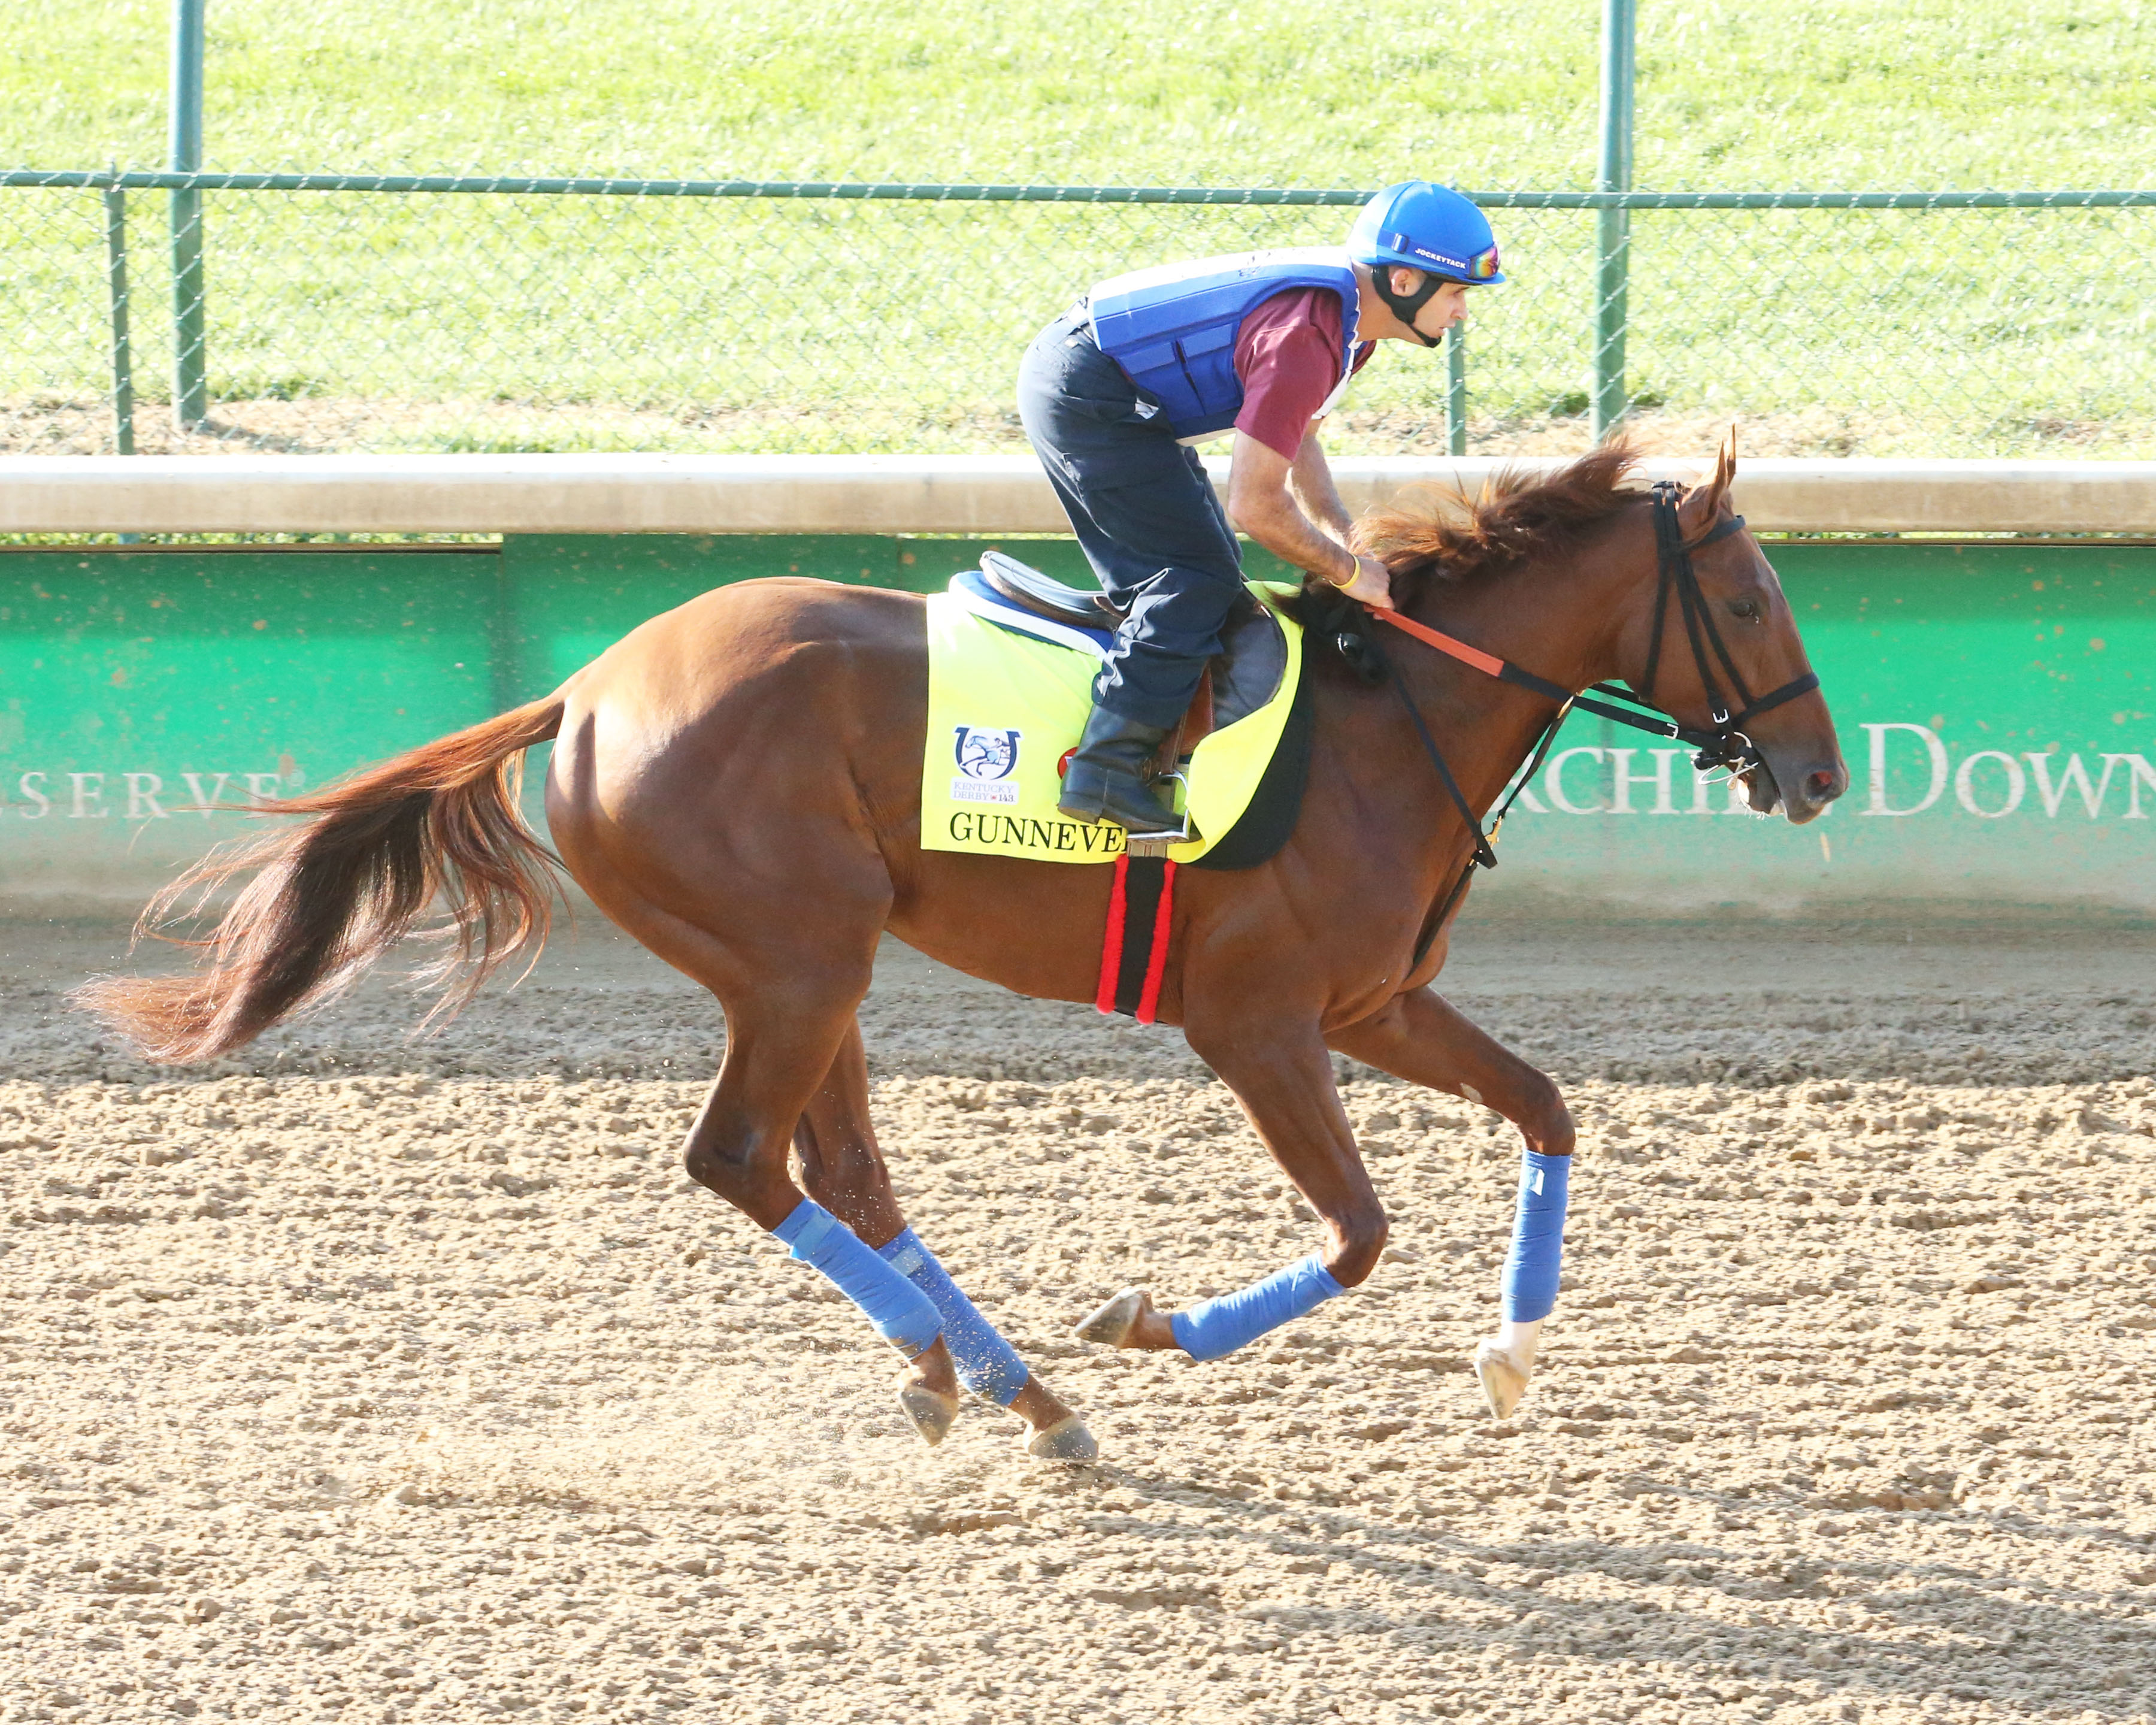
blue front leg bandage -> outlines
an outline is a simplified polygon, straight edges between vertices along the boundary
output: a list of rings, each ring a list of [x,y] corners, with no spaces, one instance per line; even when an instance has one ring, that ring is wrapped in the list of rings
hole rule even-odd
[[[942,1330],[961,1382],[971,1394],[1007,1408],[1027,1383],[1029,1373],[1013,1348],[982,1315],[910,1227],[877,1250],[880,1255],[932,1301],[942,1321]]]
[[[1567,1206],[1570,1156],[1549,1156],[1528,1150],[1524,1154],[1512,1245],[1506,1263],[1502,1284],[1502,1317],[1509,1322],[1533,1322],[1546,1318],[1553,1310],[1559,1285],[1563,1236]]]
[[[1225,1356],[1263,1334],[1307,1313],[1323,1301],[1345,1291],[1316,1255],[1245,1289],[1208,1301],[1171,1317],[1171,1328],[1177,1344],[1194,1360],[1208,1361]]]
[[[911,1358],[932,1348],[942,1326],[931,1299],[860,1240],[848,1227],[814,1200],[805,1199],[772,1233],[791,1249],[792,1255],[817,1269],[863,1312],[880,1334]]]

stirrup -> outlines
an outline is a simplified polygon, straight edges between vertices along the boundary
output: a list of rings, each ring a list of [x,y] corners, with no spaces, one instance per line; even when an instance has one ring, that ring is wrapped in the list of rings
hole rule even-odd
[[[1173,845],[1189,843],[1195,835],[1188,813],[1188,783],[1186,775],[1181,771],[1158,775],[1147,782],[1148,787],[1176,785],[1182,786],[1184,801],[1178,826],[1146,832],[1127,830],[1126,846],[1128,855],[1137,857],[1168,857]],[[1173,806],[1173,793],[1169,793],[1170,804]]]

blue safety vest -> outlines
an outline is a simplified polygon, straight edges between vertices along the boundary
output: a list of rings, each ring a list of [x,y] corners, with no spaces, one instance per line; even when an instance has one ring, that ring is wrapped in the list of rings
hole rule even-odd
[[[1176,437],[1187,442],[1231,428],[1245,399],[1243,387],[1234,369],[1234,350],[1243,320],[1260,302],[1286,290],[1322,287],[1339,293],[1342,308],[1342,381],[1351,372],[1356,347],[1358,296],[1356,276],[1343,248],[1266,250],[1157,267],[1110,279],[1093,288],[1090,301],[1092,329],[1098,345],[1164,413]]]

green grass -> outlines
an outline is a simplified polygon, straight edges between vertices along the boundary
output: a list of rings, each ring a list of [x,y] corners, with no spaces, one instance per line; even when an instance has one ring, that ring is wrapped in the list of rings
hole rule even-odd
[[[207,152],[213,166],[613,172],[764,177],[1362,186],[1416,172],[1480,187],[1586,186],[1593,173],[1599,8],[1594,0],[1465,0],[1422,8],[1355,0],[1099,0],[1084,8],[998,0],[943,8],[784,0],[445,1],[429,6],[350,0],[332,8],[218,0],[210,9]],[[1637,180],[1651,187],[2116,185],[2148,182],[2156,168],[2156,19],[2138,0],[1647,0],[1640,8]],[[12,0],[0,88],[0,160],[59,167],[163,159],[167,0]]]
[[[1592,181],[1599,6],[1591,0],[1399,8],[1107,0],[1091,8],[638,3],[282,6],[221,0],[211,10],[207,157],[216,167],[1354,187],[1416,172],[1478,187],[1582,187]],[[1097,275],[1174,254],[1335,239],[1346,213],[710,203],[305,195],[208,199],[212,379],[226,437],[270,448],[1014,448],[1009,378],[1029,333]],[[1630,380],[1652,435],[1688,444],[1732,411],[1758,428],[1749,447],[1890,453],[2156,453],[2149,368],[2156,211],[2101,213],[1656,214],[1636,218]],[[2156,186],[2156,12],[2128,0],[2025,0],[1980,9],[1935,0],[1646,3],[1641,7],[1637,184],[1658,188]],[[0,162],[56,167],[162,160],[167,0],[14,0],[0,74]],[[15,327],[0,350],[0,445],[92,446],[106,362],[96,201],[90,193],[0,193],[0,286]],[[1469,376],[1476,448],[1565,448],[1584,444],[1592,218],[1512,212],[1497,217],[1512,285],[1476,299]],[[1389,350],[1353,397],[1335,444],[1372,450],[1434,446],[1444,390],[1428,357]],[[169,287],[157,265],[161,199],[132,199],[141,392],[162,388]]]

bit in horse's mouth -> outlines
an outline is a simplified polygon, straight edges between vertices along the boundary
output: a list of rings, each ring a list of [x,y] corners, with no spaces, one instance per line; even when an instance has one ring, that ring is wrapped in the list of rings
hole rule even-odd
[[[1762,760],[1736,775],[1745,789],[1748,807],[1755,813],[1766,817],[1784,811],[1784,801],[1779,784],[1770,766]]]

